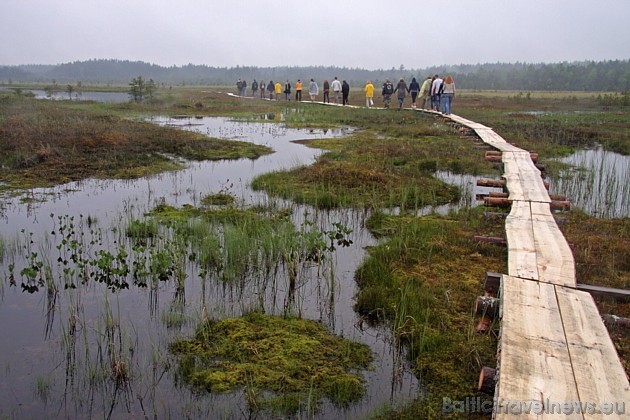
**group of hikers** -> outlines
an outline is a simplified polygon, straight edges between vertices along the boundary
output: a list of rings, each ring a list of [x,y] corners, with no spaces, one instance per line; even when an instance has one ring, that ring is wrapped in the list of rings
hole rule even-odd
[[[384,107],[389,108],[391,104],[391,96],[397,93],[398,105],[398,110],[402,109],[407,94],[411,93],[412,108],[416,109],[418,96],[421,100],[420,108],[424,110],[428,99],[429,109],[437,111],[447,115],[451,114],[453,99],[455,95],[455,84],[452,76],[448,75],[443,80],[437,73],[433,76],[428,76],[423,82],[421,86],[414,76],[408,86],[402,77],[395,86],[388,78],[383,84],[381,92]],[[364,88],[366,100],[366,107],[370,107],[374,105],[374,86],[369,80]]]
[[[283,86],[280,82],[269,81],[266,85],[262,79],[260,82],[254,80],[251,85],[251,96],[256,98],[260,95],[261,98],[280,99],[284,93],[285,100],[290,101],[292,98],[292,84],[287,80]],[[334,95],[334,101],[337,105],[341,97],[342,105],[347,105],[350,91],[350,85],[344,80],[340,82],[336,76],[331,83],[326,79],[323,84],[324,103],[330,103],[330,90]],[[308,86],[308,93],[311,101],[315,101],[319,93],[319,87],[317,83],[314,79],[310,79]],[[303,83],[299,78],[294,86],[295,92],[295,101],[301,101],[302,97]],[[237,82],[237,90],[240,96],[247,96],[247,81],[239,79]]]
[[[455,84],[453,78],[449,75],[443,79],[436,73],[434,76],[428,76],[423,82],[421,86],[414,76],[408,86],[402,77],[395,86],[388,78],[383,84],[381,92],[385,109],[391,106],[391,97],[397,93],[398,105],[398,110],[402,110],[407,93],[411,95],[412,108],[416,109],[418,97],[421,101],[420,109],[425,109],[428,100],[429,109],[437,111],[447,115],[451,114],[452,104],[455,93]],[[292,88],[295,89],[295,101],[302,101],[303,83],[299,78],[294,86],[287,80],[283,86],[280,82],[270,81],[266,84],[263,80],[259,82],[254,80],[251,85],[251,96],[279,100],[284,93],[285,100],[290,101],[292,97]],[[323,103],[330,103],[330,91],[332,90],[334,97],[334,103],[338,104],[341,95],[342,105],[348,105],[350,86],[345,80],[340,81],[335,76],[333,81],[323,80]],[[374,86],[369,80],[364,88],[367,108],[374,106]],[[315,101],[319,93],[319,87],[315,79],[310,79],[308,86],[308,93],[311,101]],[[239,79],[237,83],[238,95],[247,96],[247,81]]]

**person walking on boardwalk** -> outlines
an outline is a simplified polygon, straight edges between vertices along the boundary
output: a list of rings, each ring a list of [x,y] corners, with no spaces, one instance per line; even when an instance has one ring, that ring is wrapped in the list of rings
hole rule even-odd
[[[392,82],[388,79],[386,79],[386,80],[382,87],[382,93],[384,105],[384,108],[389,108],[390,106],[391,100],[391,96],[394,92],[394,88]]]
[[[433,100],[433,106],[435,110],[439,112],[440,110],[440,96],[442,88],[443,79],[440,78],[438,74],[436,74],[434,79],[432,83],[431,93]]]
[[[412,108],[416,109],[416,102],[420,89],[420,85],[417,81],[415,77],[413,77],[411,82],[409,85],[409,91],[411,95],[412,99]]]
[[[432,77],[428,76],[423,83],[420,92],[421,90],[421,98],[422,100],[421,109],[425,109],[426,101],[428,97],[430,102],[430,88],[431,90]]]
[[[273,95],[275,87],[274,82],[270,80],[267,86],[267,90],[269,95],[269,99],[272,100],[273,100]]]
[[[455,94],[455,84],[451,75],[447,75],[443,81],[442,90],[441,100],[442,108],[442,113],[447,115],[451,115],[452,104]]]
[[[261,98],[264,99],[265,97],[265,93],[266,85],[264,81],[262,80],[261,80],[259,85],[260,93]]]
[[[242,90],[242,82],[240,78],[239,78],[237,82],[236,81],[237,95],[239,95],[240,97]]]
[[[258,82],[254,79],[251,86],[252,92],[252,97],[256,98],[258,94]]]
[[[296,85],[296,91],[295,95],[296,101],[301,101],[302,97],[302,83],[300,79],[298,79]]]
[[[281,83],[278,80],[275,84],[275,88],[276,100],[280,100],[283,88]]]
[[[240,95],[244,97],[247,96],[246,90],[247,88],[247,82],[244,80],[242,80],[241,85],[242,90]]]
[[[342,94],[343,106],[348,105],[349,95],[350,87],[346,80],[343,80],[342,85]]]
[[[319,88],[316,82],[311,77],[309,85],[309,92],[310,100],[313,101],[315,100],[319,92]]]
[[[284,87],[284,91],[286,99],[286,101],[290,101],[291,99],[291,83],[287,80]]]
[[[371,81],[367,81],[367,83],[364,88],[365,92],[366,102],[366,107],[369,108],[373,106],[374,88],[373,83],[372,85]]]
[[[399,107],[398,110],[401,110],[404,102],[405,97],[409,90],[403,78],[400,78],[399,82],[397,84],[396,88],[394,89],[394,93],[398,92],[397,96],[398,100]]]
[[[334,79],[331,84],[331,87],[334,93],[335,103],[338,104],[339,100],[339,95],[342,90],[342,85],[341,83],[335,75]]]
[[[330,103],[329,94],[330,89],[330,85],[327,79],[325,79],[323,85],[323,102],[326,103]]]

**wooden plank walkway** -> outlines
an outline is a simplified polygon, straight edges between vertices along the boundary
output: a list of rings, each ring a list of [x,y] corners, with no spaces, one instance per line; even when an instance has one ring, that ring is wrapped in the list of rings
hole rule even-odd
[[[493,419],[501,420],[514,418],[535,419],[561,418],[566,419],[630,419],[630,383],[591,294],[577,289],[574,258],[570,248],[554,219],[550,206],[551,200],[538,170],[532,161],[530,153],[507,142],[490,128],[453,114],[446,116],[438,112],[418,109],[417,111],[443,116],[474,131],[487,144],[502,152],[503,174],[512,204],[510,213],[506,219],[506,232],[508,249],[508,275],[502,275],[500,297],[501,303],[500,316],[501,322]]]
[[[506,231],[508,250],[508,275],[503,275],[501,284],[501,322],[494,419],[521,418],[531,419],[560,418],[565,419],[618,418],[630,419],[630,387],[627,376],[593,299],[590,294],[576,289],[575,264],[571,250],[555,221],[550,208],[551,201],[538,170],[531,159],[530,153],[508,143],[490,128],[455,115],[448,115],[450,119],[473,130],[487,144],[501,151],[506,185],[512,205],[506,220]]]

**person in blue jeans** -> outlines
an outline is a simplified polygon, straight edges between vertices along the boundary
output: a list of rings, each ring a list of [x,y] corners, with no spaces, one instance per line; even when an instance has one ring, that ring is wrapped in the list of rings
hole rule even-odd
[[[453,78],[449,75],[444,78],[441,99],[442,113],[447,115],[451,114],[452,107],[452,103],[455,93],[455,84]]]

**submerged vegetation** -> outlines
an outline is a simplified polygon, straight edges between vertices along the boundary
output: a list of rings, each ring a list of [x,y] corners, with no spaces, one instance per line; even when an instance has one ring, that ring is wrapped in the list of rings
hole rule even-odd
[[[245,389],[251,411],[265,409],[278,415],[302,412],[309,418],[317,412],[317,407],[323,397],[339,405],[347,405],[359,400],[364,395],[362,371],[368,368],[372,358],[370,347],[330,335],[325,327],[316,322],[302,319],[267,316],[257,313],[251,313],[239,318],[229,318],[217,321],[209,320],[197,327],[194,338],[173,343],[169,349],[180,357],[179,370],[183,380],[195,387],[216,393]]]

